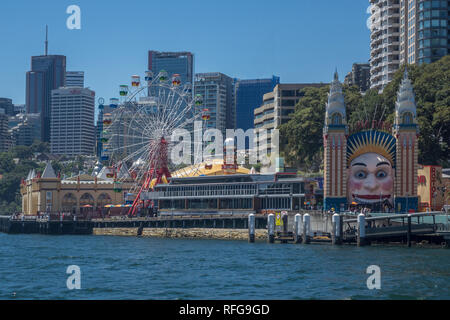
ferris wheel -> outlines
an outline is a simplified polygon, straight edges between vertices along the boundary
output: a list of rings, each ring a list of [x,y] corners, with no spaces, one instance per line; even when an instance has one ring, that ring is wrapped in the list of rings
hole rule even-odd
[[[193,95],[192,83],[181,84],[180,75],[176,74],[169,77],[167,71],[161,71],[155,77],[151,71],[147,71],[143,83],[139,75],[132,75],[131,80],[131,88],[127,85],[121,85],[119,90],[120,98],[111,98],[109,108],[110,112],[103,114],[103,130],[100,138],[102,145],[101,160],[108,170],[107,177],[114,179],[115,189],[119,192],[126,191],[132,198],[133,203],[128,214],[134,215],[139,202],[141,192],[151,191],[155,185],[166,182],[172,175],[172,171],[177,170],[177,177],[197,175],[202,165],[201,163],[190,165],[175,165],[170,158],[173,147],[181,141],[171,141],[174,131],[178,129],[187,129],[193,139],[198,130],[194,124],[195,120],[206,122],[210,119],[209,110],[203,106],[203,97],[199,95]],[[191,142],[190,150],[202,150],[195,145],[200,142]],[[122,186],[126,180],[132,186],[127,190],[123,190]],[[204,122],[202,127],[206,127]]]

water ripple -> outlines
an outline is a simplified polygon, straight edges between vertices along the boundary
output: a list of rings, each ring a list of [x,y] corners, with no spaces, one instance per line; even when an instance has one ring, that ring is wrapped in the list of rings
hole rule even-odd
[[[91,236],[69,236],[13,235],[0,234],[0,299],[190,299],[411,299],[449,299],[450,263],[450,250],[442,249],[386,247],[367,247],[316,245],[287,245],[260,243],[250,244],[245,241],[200,240]],[[69,265],[78,265],[81,269],[81,290],[68,290],[66,284],[67,277],[66,270]],[[366,269],[369,265],[378,265],[381,269],[381,290],[369,290],[366,285],[367,276]]]

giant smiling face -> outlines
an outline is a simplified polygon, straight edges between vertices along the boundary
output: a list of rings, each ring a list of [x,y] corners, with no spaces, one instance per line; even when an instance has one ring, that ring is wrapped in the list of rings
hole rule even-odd
[[[348,201],[360,204],[372,204],[387,200],[392,204],[393,192],[393,177],[394,175],[391,163],[382,155],[375,153],[365,153],[353,159],[348,170]]]

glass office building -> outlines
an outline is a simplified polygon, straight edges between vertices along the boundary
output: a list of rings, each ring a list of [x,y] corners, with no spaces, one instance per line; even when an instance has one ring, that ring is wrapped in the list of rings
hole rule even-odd
[[[254,117],[254,110],[262,105],[263,95],[269,92],[272,92],[276,85],[280,83],[280,77],[274,76],[270,79],[237,80],[236,81],[235,88],[236,110],[236,127],[245,131],[253,127]]]
[[[31,71],[27,72],[26,81],[26,103],[27,113],[41,113],[41,137],[43,141],[49,142],[50,140],[51,103],[51,91],[64,86],[66,73],[66,57],[61,55],[46,55],[42,56],[33,56],[31,59]]]
[[[148,70],[153,72],[155,77],[163,70],[167,72],[170,80],[173,74],[178,74],[181,81],[181,85],[188,83],[193,84],[194,79],[194,55],[190,52],[170,52],[148,51]],[[148,96],[157,96],[159,89],[154,89],[158,91],[151,92],[149,89]],[[192,132],[193,127],[188,125],[186,129]],[[184,103],[180,106],[180,110],[185,107]],[[184,119],[180,119],[179,124],[183,123]],[[193,115],[189,114],[186,116],[189,117]]]
[[[447,1],[427,0],[429,1],[419,1],[418,24],[418,60],[419,64],[426,63],[431,63],[438,60],[442,57],[448,54],[449,46],[448,27],[449,29],[449,2]]]
[[[166,71],[170,77],[174,74],[179,74],[182,85],[188,82],[192,84],[194,75],[194,55],[190,52],[168,52],[148,51],[148,70],[152,70],[155,76],[162,70]]]

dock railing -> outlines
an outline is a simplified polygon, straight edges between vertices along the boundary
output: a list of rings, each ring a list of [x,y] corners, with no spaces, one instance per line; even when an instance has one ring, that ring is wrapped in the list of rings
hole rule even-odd
[[[442,212],[425,212],[421,213],[397,214],[383,215],[379,213],[373,213],[367,214],[365,220],[368,221],[372,221],[387,220],[399,222],[401,220],[403,224],[407,218],[410,217],[412,218],[412,223],[416,223],[421,224],[419,223],[437,224],[436,216],[443,216]],[[356,223],[358,218],[351,218],[349,219],[344,219],[344,223]]]

